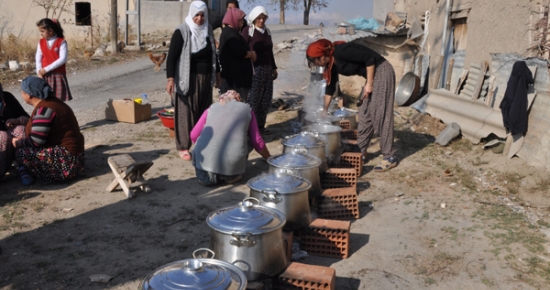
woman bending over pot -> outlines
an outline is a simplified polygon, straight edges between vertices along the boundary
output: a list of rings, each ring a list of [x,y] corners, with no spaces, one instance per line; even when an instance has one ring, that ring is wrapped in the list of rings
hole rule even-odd
[[[380,147],[384,158],[373,170],[379,172],[386,171],[397,166],[398,161],[394,154],[393,142],[394,132],[393,106],[395,91],[395,75],[393,67],[384,57],[367,47],[358,43],[332,42],[326,39],[320,39],[310,44],[306,52],[309,66],[320,66],[325,68],[324,77],[327,83],[324,100],[324,111],[327,112],[333,94],[336,88],[339,73],[346,76],[358,75],[366,78],[359,101],[360,105],[359,109],[358,138],[358,145],[363,155],[363,159],[366,160],[366,152],[374,133],[380,136]]]

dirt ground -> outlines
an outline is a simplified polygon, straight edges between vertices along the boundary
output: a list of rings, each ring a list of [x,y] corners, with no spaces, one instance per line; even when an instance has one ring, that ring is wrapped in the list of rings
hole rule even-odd
[[[349,259],[337,259],[309,256],[300,262],[336,268],[336,289],[547,289],[550,281],[550,210],[548,171],[527,166],[519,157],[510,160],[463,139],[454,140],[448,147],[440,147],[433,142],[445,125],[427,115],[421,117],[411,108],[396,108],[395,143],[400,165],[386,173],[376,173],[371,170],[380,160],[376,139],[369,149],[369,160],[358,183],[361,218],[352,222]],[[29,187],[22,187],[17,176],[10,174],[0,181],[0,289],[137,289],[143,278],[157,267],[176,260],[189,258],[195,249],[209,246],[210,229],[205,222],[206,215],[217,209],[234,205],[248,196],[247,180],[269,169],[256,152],[251,153],[243,180],[233,185],[203,187],[196,182],[193,166],[178,157],[173,140],[157,118],[136,124],[119,123],[103,120],[104,108],[94,108],[78,116],[88,145],[99,145],[86,151],[86,175],[72,182],[60,184],[37,183]],[[115,178],[107,164],[107,157],[128,153],[137,161],[153,161],[154,165],[144,174],[152,189],[150,193],[139,192],[136,198],[128,200],[122,191],[106,192],[106,186]],[[298,123],[296,110],[271,112],[268,117],[269,130],[275,132],[266,138],[271,154],[282,152],[280,139],[294,131]],[[150,96],[154,113],[170,105],[168,96],[160,89]],[[274,97],[291,98],[305,94],[302,87],[284,87]],[[342,81],[343,93],[354,95],[359,82],[351,77]],[[92,282],[90,276],[105,274],[106,282]]]

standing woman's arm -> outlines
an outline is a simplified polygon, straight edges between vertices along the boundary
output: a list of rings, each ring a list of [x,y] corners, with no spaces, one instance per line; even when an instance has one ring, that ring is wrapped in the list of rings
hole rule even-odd
[[[172,95],[174,91],[175,80],[174,80],[176,69],[180,69],[177,66],[180,55],[183,48],[184,42],[183,37],[179,29],[176,29],[173,34],[170,43],[170,45],[166,61],[166,69],[167,83],[166,90],[168,94]]]
[[[373,84],[375,69],[375,65],[370,65],[366,67],[367,76],[366,74],[366,77],[367,81],[364,87],[363,92],[364,92],[363,97],[368,97],[373,90]]]

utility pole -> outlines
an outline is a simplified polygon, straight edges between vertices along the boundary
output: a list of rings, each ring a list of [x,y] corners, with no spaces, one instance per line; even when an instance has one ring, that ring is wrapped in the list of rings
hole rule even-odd
[[[117,42],[118,44],[117,21],[117,0],[111,0],[111,16],[110,23],[111,29],[110,33],[112,53],[114,55],[118,54],[118,47]]]

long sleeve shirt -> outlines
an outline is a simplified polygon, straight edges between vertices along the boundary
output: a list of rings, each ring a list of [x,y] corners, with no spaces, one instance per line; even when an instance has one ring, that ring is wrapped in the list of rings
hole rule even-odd
[[[68,49],[66,41],[63,41],[60,46],[59,57],[58,59],[49,65],[44,68],[47,72],[54,70],[59,67],[66,63],[68,58]],[[40,42],[37,47],[37,51],[35,56],[36,66],[36,71],[37,75],[42,68],[42,62],[43,54],[40,47]],[[57,38],[56,36],[47,40],[48,46],[51,47]]]

